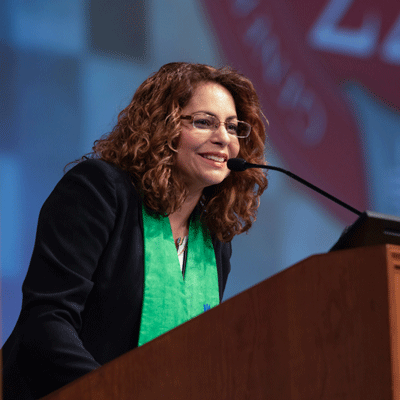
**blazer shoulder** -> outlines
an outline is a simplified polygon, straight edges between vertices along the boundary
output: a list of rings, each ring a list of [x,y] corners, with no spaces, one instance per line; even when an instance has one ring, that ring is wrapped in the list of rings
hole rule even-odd
[[[83,181],[87,184],[92,184],[100,188],[103,187],[107,187],[112,188],[118,192],[122,191],[138,197],[139,195],[129,173],[123,170],[118,166],[100,159],[88,159],[77,164],[67,172],[64,176],[65,179],[70,179],[78,181]]]
[[[88,159],[80,162],[67,171],[65,175],[67,176],[70,175],[82,174],[90,176],[101,176],[103,179],[106,178],[119,181],[131,181],[130,177],[128,173],[117,166],[113,164],[100,159]]]

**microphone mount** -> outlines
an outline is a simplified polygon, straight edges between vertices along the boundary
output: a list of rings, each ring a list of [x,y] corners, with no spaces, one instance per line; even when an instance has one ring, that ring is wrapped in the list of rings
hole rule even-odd
[[[249,163],[242,159],[238,158],[233,158],[228,160],[227,165],[230,170],[239,172],[244,171],[249,168],[260,168],[278,171],[283,173],[295,180],[301,183],[345,208],[359,216],[363,213],[337,198],[307,181],[293,173],[282,168],[268,165],[255,164]]]
[[[330,250],[331,251],[341,250],[350,248],[383,244],[391,244],[400,245],[400,218],[395,216],[387,215],[371,211],[367,211],[361,212],[298,176],[282,168],[271,166],[248,163],[244,159],[232,158],[227,163],[228,168],[233,171],[244,171],[249,168],[260,168],[274,170],[281,172],[296,180],[319,193],[356,214],[359,216],[353,224],[345,228],[342,234],[338,240]]]

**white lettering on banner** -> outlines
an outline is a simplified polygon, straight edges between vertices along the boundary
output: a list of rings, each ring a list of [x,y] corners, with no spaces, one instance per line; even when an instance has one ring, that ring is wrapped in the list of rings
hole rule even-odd
[[[263,47],[263,43],[267,40],[270,30],[271,26],[269,19],[263,18],[256,18],[252,24],[248,29],[244,37],[244,41],[248,46],[253,47],[253,57],[257,57],[259,53],[259,47]]]
[[[354,0],[330,0],[327,6],[310,30],[308,37],[309,44],[313,47],[319,49],[362,58],[367,58],[373,55],[376,49],[380,28],[380,24],[381,20],[379,16],[372,14],[365,14],[363,18],[363,25],[358,29],[351,29],[339,27],[340,22],[352,4]]]
[[[400,15],[399,15],[393,27],[389,32],[383,42],[381,50],[381,56],[383,60],[389,63],[396,64],[400,64]]]
[[[280,85],[287,74],[290,68],[290,62],[282,56],[279,39],[276,35],[272,34],[270,38],[263,44],[262,49],[262,60],[264,68],[264,72],[263,77],[265,82],[276,85]]]
[[[291,134],[298,140],[305,145],[310,146],[314,146],[321,142],[326,132],[327,122],[327,114],[322,100],[306,83],[303,74],[295,69],[291,69],[292,64],[289,59],[282,54],[280,39],[272,30],[272,20],[266,16],[258,16],[247,30],[243,38],[244,43],[253,49],[252,53],[254,57],[261,60],[263,72],[263,79],[266,84],[280,88],[280,92],[276,104],[278,108],[285,112],[285,122]],[[300,121],[305,119],[305,123]],[[301,114],[303,118],[299,117]]]
[[[325,109],[321,101],[316,101],[316,96],[314,92],[306,88],[304,76],[298,71],[293,71],[288,76],[280,93],[278,100],[278,105],[283,109],[300,110],[306,114],[307,118],[307,123],[299,139],[305,144],[309,146],[314,146],[320,143],[323,137],[323,133],[326,131],[327,123],[327,117]],[[293,136],[297,137],[299,133],[298,127],[300,123],[298,120],[296,124],[296,116],[289,116],[286,122],[288,128]]]
[[[233,5],[233,11],[234,11],[236,15],[243,17],[249,15],[259,4],[259,0],[236,0]]]

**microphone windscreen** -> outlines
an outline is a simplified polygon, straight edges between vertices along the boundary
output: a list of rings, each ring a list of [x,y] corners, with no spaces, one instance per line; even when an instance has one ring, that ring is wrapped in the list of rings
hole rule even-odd
[[[244,171],[248,168],[246,166],[247,162],[244,160],[240,158],[232,158],[227,161],[227,166],[230,170],[235,171]]]

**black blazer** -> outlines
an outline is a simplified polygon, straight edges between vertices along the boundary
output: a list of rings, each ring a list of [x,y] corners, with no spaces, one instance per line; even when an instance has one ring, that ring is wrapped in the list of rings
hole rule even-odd
[[[100,160],[89,160],[78,164],[63,177],[44,204],[39,215],[36,239],[30,264],[22,289],[23,297],[22,310],[14,330],[3,347],[3,363],[4,399],[35,399],[47,394],[110,361],[137,346],[142,305],[144,276],[143,259],[143,230],[141,210],[141,200],[127,173],[112,165]],[[218,271],[220,300],[223,294],[230,268],[231,245],[213,239]]]

